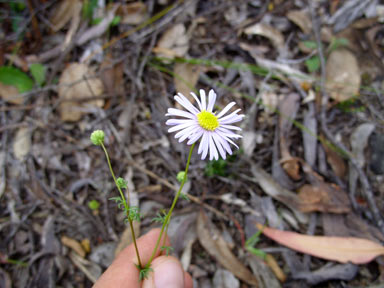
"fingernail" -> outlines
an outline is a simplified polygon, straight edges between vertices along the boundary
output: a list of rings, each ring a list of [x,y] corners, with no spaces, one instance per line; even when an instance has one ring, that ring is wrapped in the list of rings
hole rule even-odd
[[[179,264],[171,260],[162,263],[158,266],[155,269],[154,273],[155,287],[158,288],[184,288],[184,274],[182,269]]]

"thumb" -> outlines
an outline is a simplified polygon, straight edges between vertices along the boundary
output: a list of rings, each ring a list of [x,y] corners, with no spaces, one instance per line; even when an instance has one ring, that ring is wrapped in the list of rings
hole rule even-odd
[[[171,256],[160,256],[153,260],[151,268],[154,270],[150,274],[148,278],[143,281],[142,288],[184,288],[184,272],[179,261],[175,258]]]

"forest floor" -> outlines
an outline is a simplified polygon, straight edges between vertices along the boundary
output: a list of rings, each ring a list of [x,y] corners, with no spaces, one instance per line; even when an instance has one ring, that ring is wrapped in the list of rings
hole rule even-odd
[[[176,175],[185,169],[189,148],[185,141],[180,144],[165,124],[167,108],[178,107],[172,97],[179,92],[193,100],[189,92],[214,89],[218,95],[215,108],[218,112],[233,100],[245,116],[240,124],[242,138],[236,141],[240,148],[225,160],[204,160],[194,151],[184,191],[190,201],[182,199],[177,203],[168,232],[176,255],[198,288],[221,287],[383,287],[384,196],[384,6],[376,0],[323,1],[165,0],[126,1],[29,0],[0,2],[0,287],[91,287],[122,249],[132,242],[131,231],[124,221],[125,215],[110,198],[118,196],[103,151],[90,142],[90,134],[99,128],[105,132],[105,145],[109,152],[115,174],[127,180],[131,205],[140,207],[141,221],[134,223],[136,234],[142,235],[159,224],[151,220],[164,209],[168,209],[179,186]]]

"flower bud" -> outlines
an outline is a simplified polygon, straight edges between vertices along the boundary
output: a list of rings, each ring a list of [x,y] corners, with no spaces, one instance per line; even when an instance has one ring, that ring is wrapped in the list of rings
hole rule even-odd
[[[91,134],[90,138],[91,142],[95,145],[99,146],[104,143],[104,139],[105,135],[104,131],[100,130],[96,130]]]

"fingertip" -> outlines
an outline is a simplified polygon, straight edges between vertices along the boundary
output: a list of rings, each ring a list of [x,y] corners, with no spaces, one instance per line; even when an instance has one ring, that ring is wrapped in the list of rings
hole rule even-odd
[[[184,287],[187,288],[193,288],[193,281],[191,276],[188,272],[184,272]]]

